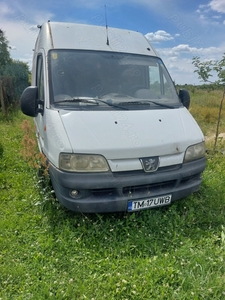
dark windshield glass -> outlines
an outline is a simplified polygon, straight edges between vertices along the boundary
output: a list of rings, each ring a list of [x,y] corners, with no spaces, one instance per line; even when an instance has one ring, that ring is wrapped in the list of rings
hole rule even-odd
[[[161,60],[155,57],[118,53],[91,51],[69,50],[51,50],[49,53],[50,76],[52,91],[52,103],[62,104],[64,100],[71,100],[77,98],[87,97],[97,99],[109,100],[116,103],[126,102],[131,104],[140,101],[144,101],[153,100],[160,103],[175,106],[180,104],[176,91],[170,77]],[[65,101],[64,105],[80,105],[82,101]],[[83,101],[82,105],[90,105],[90,101]]]

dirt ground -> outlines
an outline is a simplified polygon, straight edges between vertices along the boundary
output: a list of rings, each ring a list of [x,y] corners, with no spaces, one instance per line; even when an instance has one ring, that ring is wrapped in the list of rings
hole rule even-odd
[[[210,141],[214,139],[215,139],[215,134],[209,136],[205,136],[205,141]],[[220,133],[218,136],[218,138],[220,138],[225,139],[225,133]]]

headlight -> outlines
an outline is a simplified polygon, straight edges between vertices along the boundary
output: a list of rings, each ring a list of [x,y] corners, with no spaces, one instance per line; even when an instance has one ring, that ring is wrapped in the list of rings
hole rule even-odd
[[[109,167],[105,158],[99,155],[95,155],[77,154],[69,154],[61,153],[59,156],[59,168],[66,171],[73,172],[104,172],[109,171]]]
[[[201,158],[205,156],[205,144],[206,143],[202,142],[201,143],[193,145],[187,148],[184,159],[184,162],[188,162]]]

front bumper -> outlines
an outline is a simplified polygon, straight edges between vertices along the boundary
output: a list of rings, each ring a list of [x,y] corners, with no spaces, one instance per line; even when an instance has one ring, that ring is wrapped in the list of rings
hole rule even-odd
[[[72,173],[61,171],[50,164],[49,171],[53,187],[57,198],[65,207],[76,212],[91,213],[118,212],[127,211],[128,207],[128,201],[137,200],[161,196],[171,194],[173,201],[183,198],[198,190],[202,180],[201,175],[205,168],[207,159],[203,158],[198,160],[180,165],[173,166],[159,169],[155,172],[151,173],[146,173],[143,171],[121,172],[115,173],[110,172],[104,173]],[[73,198],[70,194],[72,190],[77,190],[79,194]]]

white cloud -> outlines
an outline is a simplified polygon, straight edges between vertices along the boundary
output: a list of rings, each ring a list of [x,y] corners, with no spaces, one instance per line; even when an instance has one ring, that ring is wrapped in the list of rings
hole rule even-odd
[[[10,49],[12,58],[16,60],[26,61],[31,67],[31,65],[33,54],[33,50],[37,36],[39,31],[37,25],[45,22],[50,19],[54,18],[54,15],[49,11],[42,8],[41,10],[35,8],[35,6],[30,6],[28,2],[26,6],[22,1],[13,0],[15,1],[7,3],[0,0],[0,14],[1,28],[5,33],[11,47]]]
[[[170,57],[167,59],[171,62],[177,62],[178,58],[177,56],[173,56],[175,57]]]
[[[225,0],[213,0],[209,3],[209,7],[213,10],[220,13],[225,13]]]
[[[199,18],[203,23],[201,24],[210,26],[211,25],[220,25],[220,23],[218,22],[212,21],[214,20],[218,20],[221,18],[221,14],[224,13],[225,13],[225,0],[211,0],[208,4],[204,5],[199,5],[198,9],[195,11],[199,14]],[[211,14],[215,12],[219,14],[216,15],[213,15]]]
[[[187,44],[182,44],[175,46],[176,47],[159,49],[157,51],[161,53],[162,55],[173,56],[178,56],[183,54],[200,55],[198,56],[209,55],[220,55],[223,51],[222,49],[217,47],[199,48],[195,47],[191,47]]]
[[[217,60],[221,60],[222,56],[225,51],[225,43],[217,47],[209,47],[203,48],[191,47],[187,44],[181,44],[171,48],[160,48],[156,49],[159,54],[162,58],[170,73],[173,80],[178,84],[192,83],[193,84],[200,84],[198,77],[194,71],[195,69],[192,63],[193,56],[199,56],[202,61]]]
[[[2,17],[13,14],[14,12],[14,10],[8,6],[5,2],[0,2],[0,16]]]
[[[24,23],[17,19],[15,20],[3,19],[4,28],[3,26],[2,30],[4,31],[9,42],[10,48],[11,56],[13,59],[28,62],[31,67],[31,63],[33,54],[32,48],[33,50],[38,31],[34,31],[29,27],[29,23]]]
[[[202,14],[201,13],[199,18],[202,20],[205,20],[206,18],[206,16]]]
[[[174,39],[170,34],[163,30],[159,30],[153,33],[154,32],[151,32],[146,34],[145,37],[151,42],[157,43],[160,42],[172,40]]]

